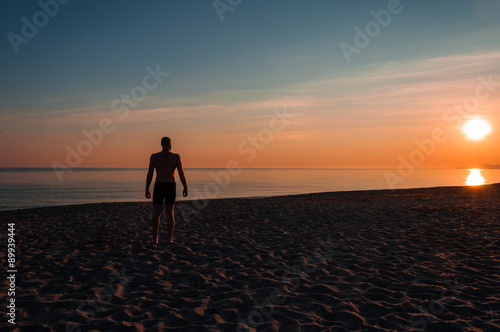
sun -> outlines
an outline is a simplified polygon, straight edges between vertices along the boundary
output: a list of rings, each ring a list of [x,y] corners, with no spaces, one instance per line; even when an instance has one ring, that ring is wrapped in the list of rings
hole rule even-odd
[[[486,120],[479,118],[475,118],[465,122],[462,127],[463,133],[470,139],[475,141],[480,140],[487,136],[492,130],[491,126]]]

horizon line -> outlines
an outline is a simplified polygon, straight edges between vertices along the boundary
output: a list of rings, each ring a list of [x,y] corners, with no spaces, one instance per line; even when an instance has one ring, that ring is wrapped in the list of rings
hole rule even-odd
[[[242,170],[399,170],[396,168],[323,168],[314,167],[310,168],[282,167],[241,167]],[[80,167],[76,168],[62,168],[59,170],[68,172],[75,171],[109,170],[148,170],[148,167]],[[445,168],[419,168],[414,170],[457,170],[480,169],[500,169],[500,165],[495,165],[485,164],[478,167],[467,167]],[[55,170],[51,167],[19,167],[0,167],[0,171],[51,171]],[[225,167],[188,167],[183,170],[221,170],[228,169]]]

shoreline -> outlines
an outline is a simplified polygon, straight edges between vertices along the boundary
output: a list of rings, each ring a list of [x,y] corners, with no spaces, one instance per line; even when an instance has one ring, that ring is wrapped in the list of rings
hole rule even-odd
[[[499,216],[500,183],[476,187],[451,187],[335,192],[247,199],[216,199],[208,201],[182,201],[183,210],[177,210],[173,244],[165,243],[166,224],[162,216],[159,245],[151,245],[151,202],[96,203],[6,211],[0,211],[2,227],[15,222],[16,260],[16,327],[22,330],[36,327],[54,331],[65,329],[77,331],[119,329],[154,331],[165,329],[240,330],[376,330],[383,331],[406,330],[498,330],[500,326],[500,224]],[[191,207],[195,212],[186,220],[184,212]],[[7,260],[6,249],[0,255],[3,262]]]
[[[208,198],[200,200],[190,199],[180,199],[175,202],[176,206],[184,202],[207,201],[230,200],[250,200],[257,199],[280,198],[287,198],[285,197],[293,198],[297,196],[306,196],[331,194],[369,193],[374,194],[386,192],[396,192],[418,190],[453,188],[465,188],[469,187],[473,188],[485,186],[500,186],[500,183],[493,183],[476,186],[469,186],[465,185],[459,186],[447,186],[425,187],[390,189],[362,189],[346,190],[334,191],[316,192],[296,194],[275,195],[265,196],[234,197],[212,198]],[[8,209],[4,210],[0,209],[0,213],[5,212],[11,212],[23,210],[28,210],[48,208],[66,207],[83,205],[104,204],[132,204],[136,203],[141,204],[152,204],[152,200],[148,201],[121,201],[99,202],[92,202],[71,204],[40,206],[22,208]]]

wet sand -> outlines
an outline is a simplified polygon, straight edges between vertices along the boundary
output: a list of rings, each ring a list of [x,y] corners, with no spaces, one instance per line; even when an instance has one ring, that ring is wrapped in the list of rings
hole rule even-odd
[[[2,327],[11,327],[18,331],[44,330],[51,331],[159,331],[163,330],[212,331],[461,331],[499,331],[500,325],[500,184],[478,187],[456,187],[386,191],[366,191],[316,194],[254,199],[226,199],[197,202],[179,202],[176,206],[176,222],[173,244],[166,243],[166,224],[162,217],[159,245],[151,245],[150,216],[153,210],[150,203],[109,203],[54,207],[0,212],[3,248],[0,255],[4,267],[7,260],[7,223],[16,223],[16,326],[2,321]],[[6,311],[8,280],[4,279],[2,308]]]

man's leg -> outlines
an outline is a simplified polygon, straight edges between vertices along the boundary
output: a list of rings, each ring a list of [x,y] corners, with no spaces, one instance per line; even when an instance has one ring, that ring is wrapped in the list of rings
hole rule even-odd
[[[158,235],[159,231],[160,219],[163,207],[163,205],[155,204],[154,205],[154,209],[152,221],[152,223],[153,243],[158,243]]]
[[[173,242],[173,232],[175,223],[174,212],[174,204],[166,204],[165,213],[166,213],[167,223],[167,241],[169,242]]]

